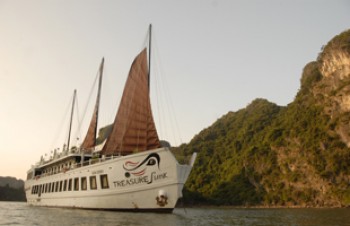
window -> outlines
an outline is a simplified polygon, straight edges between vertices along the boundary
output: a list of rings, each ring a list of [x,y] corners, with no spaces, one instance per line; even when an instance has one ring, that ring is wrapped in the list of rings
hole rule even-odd
[[[48,191],[50,194],[51,190],[51,183],[48,183]]]
[[[109,188],[108,179],[107,175],[105,173],[104,175],[100,175],[101,187],[102,189],[106,189]]]
[[[54,188],[55,182],[52,182],[51,185],[51,192],[54,192]]]
[[[86,177],[82,177],[81,180],[81,190],[87,190],[87,181]]]
[[[61,192],[62,190],[63,181],[60,181],[59,191]]]
[[[69,179],[68,184],[68,191],[71,191],[72,189],[72,179]]]
[[[67,180],[64,180],[63,191],[66,191],[67,185]]]
[[[97,189],[96,176],[90,176],[90,189],[92,190],[96,190]]]
[[[59,182],[57,180],[55,187],[55,192],[58,192],[59,188]]]
[[[42,185],[38,185],[39,188],[38,193],[41,194],[42,192]]]
[[[77,191],[79,190],[79,178],[74,178],[74,190]]]

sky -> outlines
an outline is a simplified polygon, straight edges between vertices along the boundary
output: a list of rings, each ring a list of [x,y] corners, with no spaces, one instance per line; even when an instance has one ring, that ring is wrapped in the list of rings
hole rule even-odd
[[[0,164],[0,176],[10,176],[25,179],[27,170],[43,156],[48,158],[52,150],[61,147],[67,140],[70,107],[73,91],[77,89],[78,104],[74,119],[73,145],[79,145],[78,137],[82,139],[89,121],[95,96],[93,86],[101,59],[105,57],[105,64],[99,126],[103,126],[112,122],[115,116],[129,69],[134,57],[144,48],[148,26],[152,23],[152,51],[151,92],[153,112],[160,139],[168,140],[173,146],[188,142],[203,129],[208,127],[226,113],[244,108],[256,98],[264,98],[283,107],[292,101],[299,89],[302,70],[307,63],[316,59],[322,47],[334,36],[350,28],[350,0],[202,0],[42,0],[0,0],[0,155],[2,160]]]

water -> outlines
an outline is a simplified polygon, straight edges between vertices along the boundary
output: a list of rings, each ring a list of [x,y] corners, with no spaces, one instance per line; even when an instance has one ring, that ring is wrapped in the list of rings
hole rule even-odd
[[[81,226],[88,225],[95,225],[132,226],[146,225],[159,226],[188,226],[213,225],[222,226],[226,225],[265,226],[309,226],[313,225],[318,226],[331,226],[350,225],[350,209],[266,209],[214,208],[201,208],[175,209],[173,214],[132,213],[120,212],[99,211],[55,208],[31,207],[25,203],[15,202],[0,202],[0,225],[73,225]]]

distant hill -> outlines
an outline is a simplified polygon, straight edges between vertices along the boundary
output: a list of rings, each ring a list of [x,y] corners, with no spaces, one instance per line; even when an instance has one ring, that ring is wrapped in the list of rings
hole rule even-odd
[[[5,187],[8,183],[9,187],[14,188],[19,188],[24,187],[24,181],[20,179],[17,179],[13,177],[1,177],[0,175],[0,186],[4,187],[4,185]]]
[[[185,188],[185,201],[194,204],[285,206],[341,207],[350,205],[350,29],[336,36],[323,48],[316,61],[308,63],[305,67],[301,79],[301,86],[293,102],[285,106],[279,106],[264,99],[256,99],[245,108],[235,112],[230,112],[224,115],[213,124],[194,137],[189,144],[185,144],[173,150],[179,159],[194,152],[198,152],[197,160]]]
[[[0,177],[0,201],[26,201],[24,189],[24,181],[22,180],[17,180],[16,178],[12,177]]]

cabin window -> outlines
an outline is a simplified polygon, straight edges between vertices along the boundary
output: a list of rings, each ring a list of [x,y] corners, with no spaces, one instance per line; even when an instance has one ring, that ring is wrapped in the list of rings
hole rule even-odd
[[[82,177],[81,180],[81,190],[87,190],[87,181],[86,177]]]
[[[69,179],[68,182],[68,191],[71,191],[72,189],[72,179]]]
[[[102,189],[106,189],[109,188],[108,179],[107,175],[105,173],[104,175],[100,175],[101,187]]]
[[[39,190],[38,188],[38,194],[40,198],[42,191],[42,185],[40,185],[38,186]]]
[[[74,190],[77,191],[79,190],[79,178],[74,178]]]
[[[57,180],[55,187],[55,192],[58,192],[59,188],[59,182]]]
[[[67,185],[67,180],[64,180],[63,191],[66,191]]]
[[[96,190],[97,189],[96,176],[90,176],[90,189],[92,190]]]

